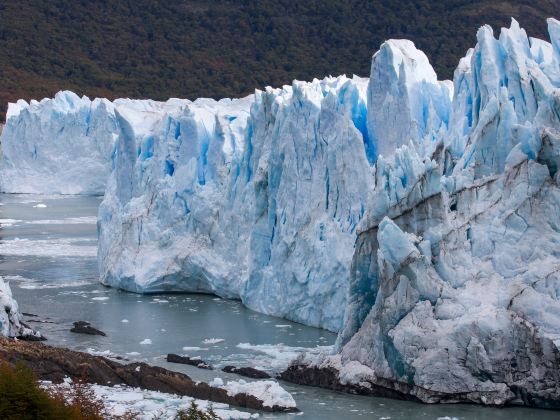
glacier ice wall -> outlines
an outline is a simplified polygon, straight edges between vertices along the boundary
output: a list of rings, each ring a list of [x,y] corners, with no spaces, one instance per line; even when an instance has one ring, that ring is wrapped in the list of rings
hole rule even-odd
[[[394,93],[379,110],[379,114],[406,109],[406,116],[389,121],[372,111],[372,96],[378,97],[370,79],[338,77],[307,83],[297,81],[280,89],[268,88],[242,100],[197,100],[178,111],[165,114],[150,133],[137,133],[133,123],[120,119],[115,165],[99,215],[100,236],[99,261],[102,283],[139,292],[179,291],[208,292],[241,300],[252,309],[335,331],[341,330],[357,226],[362,218],[374,183],[373,166],[380,150],[393,150],[402,143],[395,135],[383,142],[385,149],[380,149],[378,138],[400,127],[402,120],[412,118],[407,127],[412,134],[406,141],[415,147],[426,148],[447,128],[452,85],[438,82],[425,56],[408,41],[389,41],[382,48],[383,54],[375,56],[372,76],[399,71],[400,77],[380,78],[376,83],[381,91],[387,90]],[[425,77],[415,74],[418,67],[427,73]],[[369,136],[374,127],[376,137]]]
[[[91,100],[85,96],[81,98],[69,91],[60,92],[52,99],[28,102],[21,100],[14,104],[9,104],[6,123],[0,138],[2,146],[2,161],[0,165],[0,190],[7,193],[80,194],[100,195],[104,193],[107,180],[111,170],[111,161],[117,136],[119,131],[116,112],[129,115],[137,126],[146,126],[158,114],[185,101],[171,100],[165,103],[149,101],[119,99],[113,102],[103,99]]]
[[[515,21],[495,39],[489,26],[479,29],[477,46],[462,60],[454,76],[455,91],[448,134],[442,137],[429,156],[421,156],[414,150],[404,146],[389,158],[381,158],[377,164],[375,191],[358,231],[344,328],[338,343],[342,356],[341,375],[357,362],[371,368],[370,381],[411,394],[425,402],[469,401],[487,404],[522,404],[549,407],[560,407],[560,251],[560,192],[558,166],[560,140],[559,21],[548,20],[551,43],[530,39]]]
[[[355,227],[363,214],[370,170],[362,134],[354,124],[352,118],[363,118],[365,82],[339,78],[309,83],[298,82],[282,89],[271,89],[240,100],[224,101],[198,100],[173,115],[167,115],[155,131],[147,136],[138,136],[133,131],[120,135],[115,170],[111,177],[105,199],[100,208],[100,268],[103,282],[139,292],[153,292],[165,290],[207,292],[240,299],[252,309],[335,330],[341,327],[340,305],[344,305],[349,262],[352,257]]]
[[[424,154],[429,152],[438,136],[446,131],[450,115],[453,87],[450,81],[438,82],[436,74],[424,53],[416,48],[410,40],[388,40],[372,58],[371,73],[368,89],[367,125],[371,141],[375,146],[375,154],[389,157],[400,146],[412,143]]]

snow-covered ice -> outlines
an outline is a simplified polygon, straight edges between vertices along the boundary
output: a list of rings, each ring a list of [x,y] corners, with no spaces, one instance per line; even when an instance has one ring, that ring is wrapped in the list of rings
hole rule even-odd
[[[9,283],[4,281],[4,279],[0,276],[0,308],[3,308],[0,311],[0,335],[8,337],[27,337],[25,336],[40,338],[41,334],[29,328],[22,323],[22,316],[16,301],[13,297]]]

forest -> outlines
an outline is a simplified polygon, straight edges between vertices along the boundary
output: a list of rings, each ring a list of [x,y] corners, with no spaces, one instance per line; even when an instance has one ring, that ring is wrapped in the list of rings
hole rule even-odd
[[[287,0],[95,0],[5,0],[0,3],[0,121],[3,121],[7,103],[22,98],[27,100],[53,96],[58,90],[67,89],[90,96],[165,99],[171,97],[194,98],[203,96],[216,98],[247,95],[259,88],[289,84],[294,79],[307,80],[342,74],[368,76],[372,55],[387,38],[409,38],[427,54],[441,79],[452,78],[457,61],[475,41],[477,28],[488,23],[496,29],[508,25],[511,17],[516,17],[531,36],[547,38],[546,17],[558,17],[559,10],[557,0],[486,1],[470,0],[431,1],[427,0],[308,0],[303,2]]]

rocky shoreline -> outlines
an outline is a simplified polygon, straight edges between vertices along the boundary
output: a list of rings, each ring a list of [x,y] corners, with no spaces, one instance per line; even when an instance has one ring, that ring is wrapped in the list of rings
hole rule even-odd
[[[39,379],[60,383],[67,377],[74,378],[83,378],[89,383],[108,386],[122,385],[184,396],[256,410],[270,412],[294,412],[298,409],[276,406],[266,406],[263,401],[252,395],[241,393],[231,395],[224,389],[213,387],[206,383],[193,381],[190,377],[184,374],[153,366],[140,362],[121,364],[101,356],[95,356],[85,353],[47,345],[35,342],[28,342],[0,337],[0,360],[11,365],[22,363],[31,369]]]
[[[479,404],[488,406],[501,407],[522,406],[536,408],[556,410],[560,410],[560,401],[530,392],[520,386],[502,384],[503,388],[509,391],[510,398],[503,398],[503,392],[476,390],[469,392],[443,392],[389,379],[366,375],[358,380],[351,381],[343,380],[347,373],[337,368],[336,363],[330,363],[328,356],[325,363],[310,363],[303,360],[296,360],[284,371],[277,378],[295,384],[322,388],[351,394],[395,399],[430,404]]]

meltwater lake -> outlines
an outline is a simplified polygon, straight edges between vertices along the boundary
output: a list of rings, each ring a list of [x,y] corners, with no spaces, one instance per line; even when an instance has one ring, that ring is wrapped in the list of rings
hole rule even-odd
[[[37,317],[25,316],[25,320],[48,337],[47,344],[113,357],[120,356],[131,361],[138,360],[186,373],[196,380],[209,381],[216,377],[240,379],[234,375],[225,374],[218,369],[211,371],[165,362],[165,354],[174,353],[198,356],[218,368],[227,364],[275,369],[280,369],[299,352],[307,349],[326,350],[335,343],[336,335],[320,329],[308,327],[248,310],[238,301],[225,300],[209,295],[180,294],[138,295],[104,287],[98,282],[96,213],[101,197],[16,195],[0,194],[0,275],[9,282],[22,312],[38,315]],[[358,418],[379,419],[524,419],[558,419],[558,412],[520,408],[495,409],[471,405],[426,405],[380,398],[356,396],[282,382],[282,386],[293,395],[302,414],[261,414],[261,418],[292,418],[333,420]],[[74,334],[69,331],[73,321],[86,320],[106,333],[106,337]]]

